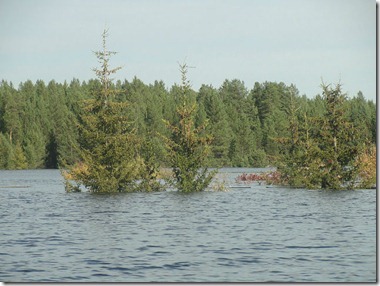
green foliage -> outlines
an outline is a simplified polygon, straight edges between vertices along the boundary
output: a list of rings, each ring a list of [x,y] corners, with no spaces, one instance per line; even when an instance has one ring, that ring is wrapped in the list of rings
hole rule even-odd
[[[13,147],[9,140],[4,134],[0,134],[0,167],[4,169],[14,169],[14,167],[12,164],[14,160],[13,159]]]
[[[341,189],[347,183],[351,185],[355,179],[357,174],[353,162],[358,153],[358,132],[350,122],[346,119],[344,105],[346,101],[346,95],[342,93],[340,83],[333,88],[322,84],[323,92],[323,96],[326,106],[325,116],[322,120],[322,125],[320,130],[319,143],[321,151],[321,156],[323,163],[322,168],[324,175],[322,178],[322,188]]]
[[[141,150],[140,151],[142,155],[143,163],[142,161],[141,182],[139,185],[139,190],[149,192],[154,191],[158,191],[163,190],[163,186],[158,180],[160,170],[160,166],[159,161],[157,155],[158,152],[157,147],[158,140],[152,136],[147,136],[141,146]]]
[[[197,113],[197,105],[189,95],[190,90],[190,86],[186,76],[188,66],[184,64],[180,66],[182,78],[181,92],[177,109],[177,114],[179,118],[179,125],[174,125],[167,121],[164,121],[171,132],[171,137],[165,137],[163,136],[173,170],[175,182],[174,183],[179,191],[188,192],[192,192],[203,191],[210,184],[215,172],[209,172],[205,166],[205,162],[210,151],[211,137],[204,133],[207,123],[207,121],[196,127],[195,124],[195,117]]]
[[[95,72],[99,79],[101,84],[100,88],[97,88],[93,99],[89,99],[82,102],[79,131],[80,135],[79,145],[80,149],[78,150],[81,160],[79,167],[75,165],[69,169],[67,179],[73,180],[76,184],[84,186],[93,192],[117,192],[134,191],[136,188],[136,179],[139,176],[143,163],[138,153],[139,144],[139,140],[128,116],[128,102],[116,102],[115,97],[116,92],[112,87],[109,75],[114,73],[120,68],[109,69],[109,59],[114,53],[107,50],[105,45],[107,33],[104,30],[103,37],[103,50],[95,53],[101,65],[101,69],[94,69]]]
[[[359,152],[360,137],[358,132],[354,126],[347,119],[345,106],[347,102],[346,96],[342,93],[340,83],[333,87],[322,84],[323,98],[325,112],[320,116],[312,119],[312,126],[308,117],[305,113],[303,121],[294,119],[299,115],[297,105],[291,108],[287,111],[289,123],[288,128],[290,132],[290,136],[284,139],[283,143],[287,145],[287,149],[289,153],[284,155],[283,164],[280,168],[284,181],[292,186],[301,187],[331,189],[339,189],[354,188],[358,173],[358,169],[355,163],[355,159]]]
[[[365,144],[356,158],[355,165],[358,170],[359,178],[360,178],[358,187],[363,188],[373,188],[376,184],[377,175],[376,171],[377,171],[376,165],[377,151],[375,145]]]
[[[202,85],[199,91],[198,96],[198,102],[201,102],[204,107],[205,112],[208,123],[206,127],[206,131],[212,136],[213,140],[211,143],[211,151],[212,155],[210,159],[210,164],[217,167],[229,165],[228,151],[232,135],[232,131],[229,122],[225,107],[216,89],[215,89],[210,86]]]
[[[5,128],[4,132],[9,136],[10,143],[17,142],[22,139],[22,123],[20,119],[22,112],[22,105],[19,105],[22,101],[19,94],[9,86],[5,82],[4,87],[4,95],[3,93],[4,101],[4,111],[2,119]]]
[[[309,139],[317,136],[318,130],[314,126],[319,126],[318,118],[325,118],[326,108],[324,99],[321,95],[311,98],[300,96],[294,85],[287,86],[281,83],[266,82],[262,84],[256,83],[251,92],[246,89],[243,82],[236,80],[226,80],[220,89],[204,85],[196,92],[190,89],[189,98],[198,105],[195,117],[195,127],[200,126],[204,120],[209,121],[204,131],[213,137],[210,147],[211,151],[207,164],[216,167],[231,166],[258,167],[280,165],[285,155],[291,151],[292,146],[279,142],[276,138],[288,138],[295,136],[292,140],[305,138],[305,114],[309,125]],[[95,98],[102,90],[101,80],[91,80],[81,83],[76,78],[69,83],[59,84],[51,80],[47,85],[40,81],[34,84],[30,81],[22,82],[17,90],[11,83],[2,81],[0,85],[0,133],[4,135],[13,149],[19,141],[27,159],[27,168],[49,168],[64,164],[72,165],[79,161],[79,121],[83,112],[83,101]],[[162,81],[147,85],[135,78],[131,81],[118,82],[119,91],[112,82],[108,84],[114,92],[114,101],[120,103],[128,103],[128,115],[130,119],[130,128],[134,130],[142,143],[149,134],[155,143],[156,160],[163,166],[169,166],[170,162],[165,153],[165,145],[157,134],[169,136],[171,132],[165,125],[164,120],[179,125],[179,117],[176,109],[181,99],[181,86],[175,85],[168,91]],[[345,100],[342,106],[345,119],[356,131],[355,144],[376,144],[376,105],[371,101],[365,100],[360,91],[354,98]],[[2,164],[0,168],[7,168],[12,164]]]
[[[229,142],[228,151],[229,165],[239,167],[249,166],[255,164],[253,161],[254,154],[258,144],[256,132],[261,136],[261,132],[257,132],[257,128],[259,125],[257,114],[257,110],[248,97],[248,92],[243,82],[235,79],[231,81],[226,80],[223,84],[219,91],[220,95],[223,101],[228,118],[230,132],[226,134]]]
[[[18,143],[14,146],[13,150],[11,150],[9,162],[9,167],[7,168],[14,169],[26,169],[28,165],[27,166],[27,161],[23,150],[20,143]]]
[[[166,87],[162,80],[147,85],[136,77],[131,80],[113,82],[111,75],[118,70],[109,68],[109,60],[114,53],[107,50],[104,45],[103,50],[95,53],[100,63],[100,68],[95,70],[97,78],[82,82],[77,79],[63,83],[26,80],[16,88],[4,80],[0,81],[0,168],[53,168],[77,165],[77,170],[88,170],[89,166],[80,165],[85,152],[92,153],[93,147],[98,158],[107,157],[100,150],[107,150],[108,157],[114,156],[131,163],[136,167],[127,177],[131,178],[136,175],[141,189],[149,189],[150,184],[155,185],[153,177],[158,165],[166,168],[174,163],[167,153],[164,137],[173,139],[173,130],[164,124],[169,121],[171,126],[181,127],[181,115],[192,110],[193,129],[200,138],[206,134],[214,139],[207,144],[208,155],[202,164],[214,167],[254,167],[277,166],[288,171],[283,176],[284,181],[297,186],[336,188],[341,182],[354,177],[356,170],[345,167],[341,174],[341,166],[352,164],[352,160],[358,153],[357,146],[369,146],[376,144],[377,130],[376,104],[365,99],[361,92],[352,98],[346,98],[341,102],[332,95],[334,90],[329,87],[314,98],[301,96],[294,85],[288,86],[281,82],[256,82],[250,90],[238,79],[226,79],[219,88],[204,84],[197,92],[191,89],[186,78],[183,79],[188,86],[184,97],[184,84]],[[14,155],[16,149],[21,158],[25,156],[27,164],[15,162]],[[330,186],[327,182],[330,176],[338,179]],[[126,140],[127,147],[119,145],[118,140]],[[111,171],[106,168],[105,176],[113,176]],[[186,110],[178,111],[185,101]],[[101,173],[100,168],[92,173]],[[112,165],[119,164],[116,160]],[[126,119],[119,120],[119,116]],[[146,183],[148,187],[141,187]],[[103,149],[102,144],[108,147]]]
[[[29,167],[33,169],[36,168],[42,168],[46,157],[46,140],[40,127],[37,127],[37,123],[35,123],[30,125],[32,128],[26,131],[24,135],[24,139],[23,142],[26,155]]]
[[[7,169],[17,170],[20,169],[26,169],[28,165],[26,157],[23,149],[20,143],[16,143],[15,145],[12,145],[8,138],[7,138],[2,134],[0,134],[0,167]]]

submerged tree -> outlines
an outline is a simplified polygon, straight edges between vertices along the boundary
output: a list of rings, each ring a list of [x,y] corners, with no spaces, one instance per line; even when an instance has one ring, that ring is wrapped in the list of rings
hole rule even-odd
[[[290,121],[289,128],[291,132],[291,136],[288,140],[290,143],[289,153],[284,161],[285,165],[280,168],[284,179],[292,186],[313,188],[334,189],[353,188],[357,178],[358,170],[355,159],[359,151],[357,136],[357,132],[353,126],[347,119],[345,114],[344,105],[346,101],[346,96],[342,93],[340,84],[337,84],[334,88],[329,85],[322,84],[323,94],[323,100],[325,107],[325,112],[321,117],[313,118],[313,129],[309,123],[309,118],[305,115],[302,125],[299,128]]]
[[[345,113],[344,106],[347,99],[345,94],[341,91],[341,84],[337,84],[334,89],[328,85],[322,84],[323,92],[323,98],[325,102],[326,110],[318,135],[322,161],[321,168],[321,188],[339,189],[347,187],[352,188],[357,176],[357,169],[354,163],[359,150],[358,145],[358,140],[357,136],[358,132],[348,120]]]
[[[195,124],[195,117],[197,113],[197,105],[194,98],[190,97],[190,85],[187,79],[187,74],[188,66],[185,64],[181,64],[180,69],[182,77],[181,92],[178,105],[176,112],[179,118],[179,125],[174,125],[167,121],[164,121],[171,132],[171,137],[164,137],[166,147],[173,170],[174,178],[174,184],[177,189],[184,192],[202,191],[207,188],[216,172],[210,172],[205,165],[205,163],[210,152],[210,146],[212,138],[205,133],[205,129],[207,125],[207,121],[197,126]]]
[[[95,53],[101,66],[99,69],[94,70],[101,84],[100,89],[96,93],[93,99],[83,101],[79,122],[79,148],[80,162],[70,167],[65,175],[69,190],[78,190],[81,184],[93,192],[117,192],[132,191],[136,189],[136,180],[139,176],[143,163],[138,151],[140,140],[131,126],[131,122],[127,114],[128,108],[128,102],[119,102],[115,99],[116,95],[116,91],[112,85],[112,80],[110,76],[118,71],[120,67],[110,69],[109,64],[110,57],[116,52],[107,51],[106,44],[107,31],[103,31],[103,50]],[[76,187],[72,186],[68,181],[75,181]]]

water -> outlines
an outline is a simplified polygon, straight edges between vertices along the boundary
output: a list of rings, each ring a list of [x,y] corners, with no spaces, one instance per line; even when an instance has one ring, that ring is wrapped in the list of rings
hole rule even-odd
[[[250,188],[233,188],[226,192],[208,192],[185,194],[172,191],[110,195],[97,195],[86,193],[65,193],[62,178],[57,170],[35,170],[31,171],[0,171],[0,281],[9,282],[269,282],[376,282],[376,190],[338,191],[315,191],[254,185]],[[238,186],[233,179],[239,174],[253,170],[225,169],[218,175],[226,180],[228,185]]]

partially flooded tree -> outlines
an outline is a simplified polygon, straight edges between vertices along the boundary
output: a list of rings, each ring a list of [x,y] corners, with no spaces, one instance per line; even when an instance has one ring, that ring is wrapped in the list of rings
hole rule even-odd
[[[207,125],[207,120],[198,126],[195,125],[195,117],[197,113],[197,105],[195,99],[190,97],[190,85],[187,76],[188,66],[185,64],[180,64],[180,70],[182,78],[180,99],[176,111],[179,118],[179,125],[174,125],[167,121],[164,121],[171,132],[171,137],[164,137],[166,148],[168,152],[169,159],[173,169],[175,187],[180,191],[187,192],[193,192],[202,191],[207,188],[216,172],[210,172],[205,165],[206,159],[210,152],[210,146],[212,138],[205,133],[205,128]]]
[[[322,84],[323,94],[326,110],[321,125],[318,136],[322,162],[320,167],[321,173],[321,187],[326,188],[333,189],[352,188],[357,177],[357,169],[354,163],[359,151],[357,136],[358,132],[348,120],[345,110],[346,95],[341,91],[341,84],[336,84],[334,88],[329,85]]]
[[[86,100],[82,102],[79,124],[79,145],[78,152],[80,156],[80,160],[77,164],[70,166],[64,174],[68,191],[79,190],[81,185],[93,192],[121,192],[132,191],[136,189],[136,179],[140,177],[140,172],[143,165],[143,161],[139,155],[139,140],[128,116],[128,103],[117,101],[116,98],[117,91],[113,88],[111,75],[117,72],[121,67],[111,69],[109,65],[109,61],[114,52],[107,50],[106,44],[107,32],[105,29],[102,36],[103,40],[102,50],[95,52],[101,67],[94,70],[102,86],[93,94],[93,99]]]
[[[355,160],[359,151],[357,136],[358,133],[346,117],[344,106],[346,99],[346,95],[342,92],[340,83],[333,87],[329,85],[322,84],[323,94],[323,100],[325,107],[324,115],[318,118],[313,118],[313,124],[311,128],[308,117],[305,115],[304,120],[301,124],[300,129],[302,132],[298,140],[294,140],[295,129],[293,131],[291,119],[290,124],[291,138],[289,138],[290,143],[290,151],[285,161],[285,165],[280,168],[283,176],[290,185],[297,187],[301,187],[331,189],[336,189],[353,188],[358,175],[358,169]]]

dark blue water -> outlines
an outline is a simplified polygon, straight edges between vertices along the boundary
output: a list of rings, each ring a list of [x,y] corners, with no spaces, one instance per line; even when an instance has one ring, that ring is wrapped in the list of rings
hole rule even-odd
[[[208,192],[184,194],[173,191],[111,195],[95,195],[87,193],[65,193],[61,176],[57,170],[35,170],[31,171],[0,171],[0,281],[9,282],[268,282],[376,282],[376,190],[336,191],[317,191],[270,187],[255,185],[249,188],[232,188],[227,192]],[[227,185],[238,186],[233,179],[244,170],[226,169],[219,176],[225,179]]]

